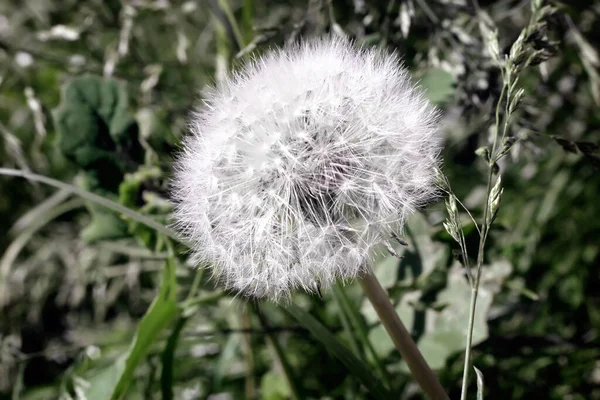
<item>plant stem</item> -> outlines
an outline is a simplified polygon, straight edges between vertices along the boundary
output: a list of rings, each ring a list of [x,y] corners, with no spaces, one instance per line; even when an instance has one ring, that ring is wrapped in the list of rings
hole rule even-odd
[[[493,170],[492,166],[489,167],[488,179],[486,193],[487,193],[479,245],[476,270],[475,279],[471,291],[471,295],[469,311],[469,317],[466,348],[465,351],[465,359],[463,371],[463,377],[461,395],[461,400],[466,400],[468,381],[470,369],[471,354],[471,350],[475,315],[478,292],[484,255],[484,249],[489,227],[487,220],[489,209],[489,198],[492,186]]]
[[[258,398],[255,375],[255,359],[252,344],[252,336],[250,332],[252,327],[248,306],[247,304],[242,304],[242,309],[240,317],[240,327],[246,331],[243,335],[244,357],[246,365],[245,390],[245,399],[250,400],[254,400]]]
[[[345,291],[341,284],[337,283],[333,288],[334,293],[340,302],[343,308],[347,314],[350,321],[356,331],[356,335],[363,345],[369,352],[373,360],[383,382],[387,386],[388,390],[392,388],[390,376],[370,341],[368,337],[368,333],[366,325],[362,319],[358,310],[351,304]]]
[[[488,175],[483,220],[481,224],[479,245],[477,258],[476,275],[471,287],[471,295],[469,311],[469,317],[463,374],[461,393],[461,400],[466,400],[471,362],[471,352],[476,306],[482,266],[484,258],[485,245],[489,229],[488,218],[490,211],[490,203],[489,198],[491,193],[494,170],[500,125],[501,125],[500,111],[504,97],[506,96],[508,102],[510,79],[504,82],[496,107],[495,116],[495,125],[494,138],[488,166]],[[504,137],[508,123],[508,111],[507,109],[504,116],[503,133],[502,137]]]
[[[337,304],[340,310],[340,317],[343,327],[347,334],[349,343],[352,350],[358,358],[365,360],[364,350],[359,346],[355,336],[352,331],[352,326],[346,309],[341,296],[341,292],[342,288],[337,285],[333,287],[333,294]]]
[[[449,399],[447,395],[434,372],[431,369],[418,349],[410,334],[400,319],[392,305],[387,294],[369,267],[368,273],[359,280],[366,294],[391,338],[410,370],[415,379],[422,389],[430,399],[435,400],[441,399],[445,400]]]
[[[288,361],[285,353],[281,347],[274,332],[270,329],[270,325],[265,317],[254,303],[249,303],[249,310],[252,310],[259,320],[261,325],[267,336],[267,342],[273,351],[289,387],[291,394],[291,398],[294,400],[300,400],[304,399],[297,384],[290,365]]]

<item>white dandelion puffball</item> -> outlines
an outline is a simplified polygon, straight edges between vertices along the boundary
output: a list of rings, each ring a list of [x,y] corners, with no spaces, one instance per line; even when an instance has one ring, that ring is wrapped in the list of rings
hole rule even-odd
[[[245,295],[280,300],[299,287],[312,292],[327,287],[338,279],[345,280],[358,276],[373,258],[373,250],[402,228],[406,217],[435,196],[435,169],[439,163],[440,143],[437,133],[437,112],[416,88],[395,56],[379,50],[360,49],[347,40],[328,38],[308,41],[269,53],[251,62],[205,96],[203,107],[190,120],[191,135],[185,141],[182,153],[176,163],[174,184],[175,216],[179,232],[191,243],[195,260],[209,263],[213,273],[227,288],[239,290]]]

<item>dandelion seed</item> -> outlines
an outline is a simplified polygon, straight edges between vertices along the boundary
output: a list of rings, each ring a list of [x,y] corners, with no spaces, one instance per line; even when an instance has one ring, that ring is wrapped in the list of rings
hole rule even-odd
[[[203,107],[194,114],[190,124],[191,133],[176,164],[174,184],[175,215],[179,232],[191,242],[196,260],[210,262],[212,273],[228,287],[249,296],[266,297],[276,301],[287,297],[296,288],[319,292],[338,280],[349,280],[359,275],[372,260],[378,246],[386,247],[390,237],[401,230],[408,215],[431,200],[435,193],[435,170],[439,163],[439,139],[437,135],[437,113],[414,85],[396,56],[377,50],[358,48],[345,39],[329,38],[310,41],[270,53],[253,61],[206,96]]]

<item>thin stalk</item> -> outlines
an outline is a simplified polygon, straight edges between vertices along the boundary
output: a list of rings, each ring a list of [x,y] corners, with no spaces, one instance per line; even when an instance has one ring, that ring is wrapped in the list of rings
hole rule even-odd
[[[471,294],[469,310],[469,317],[467,339],[465,354],[465,359],[463,371],[463,376],[461,394],[461,400],[465,400],[466,399],[471,359],[471,350],[475,317],[475,313],[482,266],[484,255],[484,248],[487,237],[487,232],[489,227],[486,221],[489,211],[489,204],[488,200],[490,193],[493,174],[493,169],[490,167],[488,176],[486,204],[484,209],[484,213],[479,245],[476,270],[475,279],[471,290]]]
[[[383,382],[391,390],[391,384],[390,377],[368,337],[368,332],[364,322],[362,321],[359,313],[352,305],[349,300],[347,295],[342,286],[339,283],[333,286],[334,293],[341,303],[347,314],[354,328],[359,339],[368,350],[373,360]]]
[[[179,238],[175,232],[159,223],[120,204],[70,184],[66,183],[44,176],[21,170],[8,168],[0,168],[0,175],[10,176],[23,178],[31,181],[38,182],[73,193],[87,200],[122,214],[153,229],[174,240],[181,242],[181,238]]]
[[[267,336],[267,341],[275,354],[291,392],[291,397],[295,400],[300,400],[304,398],[301,394],[293,374],[285,353],[281,347],[274,333],[270,328],[270,326],[264,315],[257,308],[256,304],[250,302],[251,309],[258,318],[261,324],[262,328],[265,332]]]
[[[246,331],[243,334],[244,356],[246,367],[245,392],[245,399],[254,400],[258,398],[257,387],[255,375],[255,359],[252,344],[252,336],[250,332],[252,328],[248,304],[242,304],[242,311],[240,317],[240,327]]]
[[[507,88],[509,89],[508,85],[505,81],[503,85],[498,102],[496,107],[495,118],[496,119],[493,145],[488,166],[488,175],[483,220],[481,224],[480,237],[478,252],[475,278],[471,287],[471,294],[469,310],[469,317],[466,348],[465,349],[465,357],[461,393],[461,400],[466,400],[471,362],[471,351],[475,316],[476,306],[484,254],[485,245],[489,229],[488,218],[490,207],[489,199],[492,188],[493,173],[496,160],[496,153],[500,126],[501,122],[500,117],[500,111],[505,94],[508,102],[508,97]],[[504,118],[504,131],[508,123],[508,116],[505,112]]]
[[[364,352],[358,343],[352,331],[352,325],[351,325],[347,310],[342,300],[340,291],[344,290],[336,284],[333,288],[333,294],[337,304],[340,310],[340,317],[343,327],[347,334],[350,346],[357,357],[364,359]]]
[[[387,293],[380,284],[370,268],[368,272],[359,280],[364,290],[367,297],[372,304],[378,315],[400,354],[408,366],[413,376],[421,388],[430,399],[435,400],[447,400],[449,399],[446,393],[434,372],[431,369],[420,352],[408,331],[400,319],[388,297]]]
[[[187,300],[194,298],[199,288],[200,283],[206,270],[205,268],[200,267],[196,272],[195,276],[193,281],[189,292],[188,293]]]
[[[235,41],[236,46],[238,51],[244,48],[245,44],[241,31],[238,25],[233,12],[227,0],[218,0],[218,4],[225,15],[228,23],[232,29]]]
[[[162,400],[169,400],[173,399],[173,369],[176,349],[182,332],[190,318],[192,315],[180,315],[174,327],[170,336],[168,337],[166,346],[161,356],[162,361],[161,382],[161,386]],[[188,293],[186,300],[189,300],[193,299],[197,292],[205,270],[200,268],[196,273],[190,290]]]

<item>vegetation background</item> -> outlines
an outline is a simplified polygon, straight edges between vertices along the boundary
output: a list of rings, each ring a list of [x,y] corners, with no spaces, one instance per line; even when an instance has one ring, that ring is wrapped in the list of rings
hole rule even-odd
[[[202,96],[201,91],[251,56],[296,38],[322,34],[349,35],[361,43],[397,51],[432,101],[443,110],[444,169],[458,198],[479,218],[485,199],[486,166],[474,152],[488,141],[502,81],[480,24],[497,28],[501,54],[507,53],[530,17],[529,1],[405,0],[172,1],[164,0],[5,0],[0,3],[0,167],[30,171],[74,185],[81,192],[98,194],[163,224],[169,223],[168,187],[172,161],[186,132],[186,118]],[[323,298],[297,293],[291,309],[258,302],[249,304],[220,289],[185,261],[185,248],[130,215],[115,213],[86,198],[36,182],[0,176],[0,398],[13,399],[202,399],[371,398],[373,391],[363,387],[365,372],[340,360],[336,345],[342,344],[341,357],[356,357],[395,398],[418,398],[420,394],[357,284],[323,293]],[[511,136],[522,138],[500,164],[505,190],[499,215],[490,232],[475,327],[473,363],[485,376],[485,398],[600,399],[600,240],[600,110],[599,1],[558,2],[544,29],[530,41],[544,50],[544,60],[520,75],[526,93],[509,129]],[[375,271],[452,399],[459,396],[470,290],[456,255],[457,247],[442,225],[446,212],[442,201],[412,218],[404,235],[408,245],[397,249],[405,258],[382,257]],[[478,240],[474,224],[464,225],[467,245],[475,253]],[[474,376],[469,397],[476,393]]]

